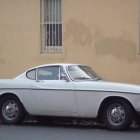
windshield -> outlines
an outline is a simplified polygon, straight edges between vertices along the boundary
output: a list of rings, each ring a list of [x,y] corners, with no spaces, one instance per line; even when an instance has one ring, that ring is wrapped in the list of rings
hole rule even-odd
[[[101,80],[102,78],[97,74],[89,67],[88,66],[72,65],[73,66],[68,66],[68,71],[73,81],[74,80]]]

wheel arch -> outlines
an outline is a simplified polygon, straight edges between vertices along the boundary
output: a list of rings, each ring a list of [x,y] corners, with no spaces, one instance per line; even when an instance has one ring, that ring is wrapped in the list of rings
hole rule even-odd
[[[134,113],[136,113],[136,112],[133,106],[129,100],[123,97],[119,96],[108,96],[110,97],[106,97],[105,100],[104,98],[99,107],[99,108],[97,116],[98,121],[101,122],[102,122],[102,113],[104,109],[104,108],[108,103],[113,101],[114,100],[119,100],[117,99],[122,100],[128,103],[131,107]]]
[[[8,96],[13,97],[15,97],[21,102],[20,98],[18,97],[19,96],[14,93],[10,92],[4,92],[6,93],[2,93],[0,96],[0,100],[4,97]]]
[[[5,97],[14,97],[18,99],[22,106],[25,112],[27,113],[27,111],[22,102],[18,95],[14,93],[10,92],[6,92],[0,95],[0,102],[2,98],[3,99]]]

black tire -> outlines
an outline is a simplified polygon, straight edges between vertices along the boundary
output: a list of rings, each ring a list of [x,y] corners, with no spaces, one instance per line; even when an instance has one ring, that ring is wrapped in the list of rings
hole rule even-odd
[[[140,127],[140,115],[135,115],[135,121],[136,125],[139,125]]]
[[[112,101],[111,101],[107,103],[104,109],[103,114],[103,120],[105,125],[108,129],[115,130],[124,130],[128,128],[129,128],[132,123],[133,119],[133,111],[131,106],[124,100],[117,99]]]
[[[3,124],[9,124],[7,125],[13,124],[17,124],[23,121],[23,120],[25,116],[25,112],[23,107],[21,103],[18,98],[17,98],[14,96],[7,96],[3,97],[0,101],[0,118]]]

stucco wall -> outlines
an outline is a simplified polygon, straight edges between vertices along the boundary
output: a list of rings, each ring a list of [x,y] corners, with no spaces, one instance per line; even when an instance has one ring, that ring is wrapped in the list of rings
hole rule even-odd
[[[138,0],[69,0],[63,0],[62,6],[63,16],[63,44],[64,54],[40,54],[40,0],[0,0],[0,78],[11,78],[30,67],[46,63],[64,62],[81,63],[91,66],[106,79],[115,81],[136,83],[140,84],[140,65],[139,46],[138,11]]]

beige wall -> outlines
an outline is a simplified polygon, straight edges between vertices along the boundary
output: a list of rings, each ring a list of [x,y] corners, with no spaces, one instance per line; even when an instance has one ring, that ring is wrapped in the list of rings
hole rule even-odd
[[[15,76],[30,67],[46,63],[63,62],[82,63],[91,66],[106,79],[111,80],[123,82],[128,82],[140,84],[140,55],[138,55],[139,51],[138,12],[138,0],[63,0],[62,8],[63,14],[63,44],[64,54],[40,54],[40,0],[0,0],[0,78],[10,78]]]

